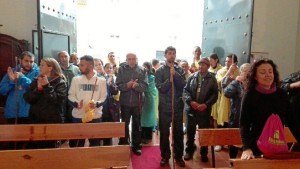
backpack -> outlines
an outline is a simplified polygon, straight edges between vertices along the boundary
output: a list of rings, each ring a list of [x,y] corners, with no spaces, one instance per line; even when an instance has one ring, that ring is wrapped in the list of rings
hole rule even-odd
[[[284,134],[284,129],[281,121],[279,115],[273,114],[271,114],[267,120],[264,127],[262,132],[258,140],[257,141],[257,145],[260,151],[264,154],[271,154],[284,153],[288,152],[288,148]]]

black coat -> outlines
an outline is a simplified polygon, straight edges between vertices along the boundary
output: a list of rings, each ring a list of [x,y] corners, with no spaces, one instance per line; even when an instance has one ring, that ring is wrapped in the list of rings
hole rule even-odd
[[[43,86],[43,90],[38,92],[37,87],[37,79],[36,79],[32,82],[28,91],[24,94],[24,98],[30,105],[29,115],[30,123],[62,123],[63,121],[64,110],[66,110],[62,107],[65,106],[66,99],[67,93],[67,86],[65,81],[61,78],[57,78],[49,83],[48,85]]]
[[[171,68],[166,65],[162,65],[159,69],[156,70],[155,75],[156,82],[156,86],[159,92],[159,112],[172,112],[172,84],[170,80],[170,69]],[[181,68],[176,64],[175,63],[174,68],[176,72],[174,76],[174,107],[175,113],[177,112],[182,113],[183,107],[182,95],[183,89],[186,83],[185,81],[185,77],[183,69]]]
[[[240,111],[242,96],[243,98],[243,87],[241,82],[236,80],[233,80],[232,82],[227,85],[224,89],[224,93],[225,97],[230,98],[230,100],[231,108],[229,116],[229,127],[235,128],[239,128]]]
[[[190,103],[191,101],[195,101],[201,104],[203,104],[203,103],[207,105],[207,109],[203,112],[201,112],[201,114],[206,115],[210,115],[212,105],[217,101],[218,97],[218,86],[217,81],[214,74],[210,72],[209,71],[205,77],[204,76],[201,85],[201,89],[200,93],[199,100],[196,99],[197,94],[197,90],[199,78],[199,72],[196,72],[190,76],[186,85],[184,88],[183,95],[183,101],[184,99],[186,105],[185,108],[185,112],[189,115],[193,115],[196,111],[191,107]]]
[[[145,70],[141,67],[137,65],[133,68],[129,67],[129,65],[125,63],[121,64],[117,74],[116,83],[117,86],[120,91],[120,104],[123,106],[134,107],[141,106],[143,99],[143,92],[147,91],[148,85],[147,74]],[[128,89],[127,87],[127,83],[132,80],[135,80],[138,79],[138,84],[139,84],[136,88],[132,89],[133,88]]]
[[[292,113],[296,115],[299,121],[300,121],[300,88],[294,89],[290,89],[289,86],[292,83],[300,81],[300,71],[293,73],[287,77],[287,78],[282,81],[281,88],[288,94],[290,102],[290,106],[291,112]]]

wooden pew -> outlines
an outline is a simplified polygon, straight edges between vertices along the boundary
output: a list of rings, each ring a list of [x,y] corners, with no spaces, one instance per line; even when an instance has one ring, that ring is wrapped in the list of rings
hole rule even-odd
[[[233,162],[234,168],[237,169],[248,169],[252,168],[269,169],[274,169],[278,168],[291,169],[300,168],[300,152],[288,152],[290,153],[270,154],[265,154],[260,158],[248,160],[234,159],[230,159],[231,162]]]
[[[205,169],[234,169],[232,168],[226,167],[223,167],[219,168],[202,168]]]
[[[59,168],[82,169],[87,168],[128,168],[130,157],[129,145],[123,146],[114,146],[92,147],[63,148],[49,149],[16,150],[8,150],[0,151],[0,168],[42,168],[46,169]],[[125,137],[125,123],[74,123],[72,124],[41,124],[19,125],[0,125],[0,141],[24,141],[47,140],[65,140],[74,139],[97,138]]]
[[[202,146],[211,146],[212,160],[212,166],[215,167],[215,159],[214,146],[217,145],[222,145],[220,146],[227,145],[242,145],[239,128],[219,128],[217,129],[198,129],[199,141],[199,145]],[[296,140],[293,136],[291,132],[288,128],[285,128],[285,136],[287,143],[293,143],[297,142]]]
[[[231,162],[233,162],[234,169],[253,169],[257,168],[262,169],[299,169],[300,167],[300,159],[283,159],[279,160],[279,159],[274,160],[261,158],[257,158],[259,159],[244,160],[238,159],[230,159]]]
[[[223,167],[219,168],[202,168],[205,169],[232,169],[234,168],[226,167]]]

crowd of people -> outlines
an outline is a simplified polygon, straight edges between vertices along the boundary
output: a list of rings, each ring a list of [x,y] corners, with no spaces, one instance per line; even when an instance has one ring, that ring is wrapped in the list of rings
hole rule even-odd
[[[57,123],[80,123],[125,122],[125,137],[119,139],[119,145],[131,145],[132,151],[135,155],[142,155],[142,145],[151,142],[153,131],[159,128],[160,134],[161,166],[167,166],[171,157],[170,140],[170,126],[172,126],[172,138],[174,158],[179,167],[185,167],[185,161],[193,159],[193,155],[196,149],[195,140],[196,127],[201,128],[240,128],[243,146],[241,159],[250,159],[262,153],[257,144],[266,122],[271,114],[278,114],[282,123],[290,128],[297,141],[300,142],[300,116],[299,112],[300,108],[300,72],[293,73],[284,80],[280,80],[276,64],[272,60],[266,59],[256,60],[252,65],[245,63],[238,67],[238,57],[234,54],[230,54],[226,57],[224,66],[222,66],[217,54],[212,54],[206,57],[201,57],[201,47],[195,46],[193,53],[194,57],[191,65],[185,60],[176,59],[176,49],[170,46],[165,49],[165,60],[162,64],[157,58],[139,65],[137,55],[133,53],[128,53],[124,62],[119,63],[113,52],[109,53],[104,63],[101,59],[86,55],[79,57],[75,54],[70,55],[65,51],[59,52],[56,58],[42,58],[38,68],[34,60],[34,55],[27,51],[20,54],[18,67],[14,68],[8,67],[7,73],[0,82],[0,95],[7,95],[4,116],[8,124]],[[59,140],[47,141],[23,142],[9,145],[13,149],[30,148],[54,148],[59,146]],[[236,158],[239,148],[229,144],[229,158]],[[207,162],[208,147],[200,147],[201,162]],[[86,140],[69,140],[70,147],[84,146]],[[101,139],[89,139],[90,146],[101,146]],[[103,139],[103,145],[112,145],[112,139]],[[187,134],[186,148],[184,151],[184,142],[183,135]],[[215,146],[215,151],[219,151],[222,146]],[[131,123],[131,134],[129,129]]]

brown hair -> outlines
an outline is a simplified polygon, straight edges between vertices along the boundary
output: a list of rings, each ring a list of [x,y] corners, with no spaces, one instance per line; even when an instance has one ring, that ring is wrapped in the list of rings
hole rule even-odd
[[[48,67],[52,67],[53,69],[51,73],[51,77],[54,78],[52,77],[56,77],[58,76],[64,79],[66,79],[62,72],[61,68],[59,64],[55,59],[51,58],[45,58],[40,61],[44,61],[47,65]]]
[[[252,64],[249,74],[247,78],[247,92],[254,90],[257,83],[256,77],[257,69],[260,65],[264,64],[268,64],[272,66],[274,75],[274,82],[277,88],[281,87],[280,86],[280,80],[279,73],[277,69],[277,65],[271,60],[266,58],[262,59],[261,59],[256,62]]]

